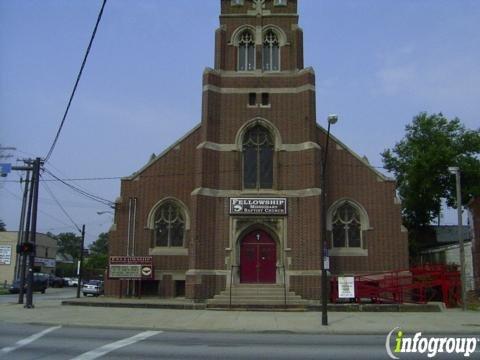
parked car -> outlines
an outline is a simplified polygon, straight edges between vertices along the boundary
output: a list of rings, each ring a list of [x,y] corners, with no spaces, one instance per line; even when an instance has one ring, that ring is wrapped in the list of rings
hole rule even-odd
[[[63,279],[52,274],[48,275],[48,283],[49,287],[53,287],[58,288],[64,287],[64,283]]]
[[[78,285],[78,278],[69,278],[68,281],[68,286],[70,286],[77,287]]]
[[[99,280],[91,280],[83,284],[82,289],[83,295],[85,296],[89,295],[98,296],[104,293],[104,286],[103,281]]]
[[[44,294],[48,285],[48,278],[43,274],[37,275],[39,274],[34,274],[33,285],[33,291],[36,292],[40,292]],[[15,280],[12,284],[9,289],[9,292],[13,294],[14,293],[19,293],[20,289],[20,280]],[[27,285],[25,282],[24,291],[28,290],[27,289]]]

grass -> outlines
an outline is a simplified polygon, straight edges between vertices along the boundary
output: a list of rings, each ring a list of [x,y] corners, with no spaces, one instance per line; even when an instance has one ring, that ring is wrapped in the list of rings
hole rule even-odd
[[[9,294],[9,293],[8,289],[4,289],[2,286],[0,289],[0,295],[4,295]]]

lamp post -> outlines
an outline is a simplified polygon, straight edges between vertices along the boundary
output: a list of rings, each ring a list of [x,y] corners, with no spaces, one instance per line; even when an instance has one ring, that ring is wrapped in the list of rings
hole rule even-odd
[[[327,271],[329,267],[329,262],[327,254],[327,222],[326,189],[326,173],[328,154],[330,134],[330,126],[334,124],[338,121],[338,116],[334,114],[330,114],[327,118],[328,122],[327,132],[324,152],[323,153],[323,159],[321,169],[321,214],[322,220],[321,243],[321,267],[322,271],[321,282],[322,310],[322,325],[328,325],[328,321],[327,304],[328,300],[327,295],[328,290],[327,275]]]
[[[456,176],[456,202],[457,206],[458,228],[459,254],[460,259],[461,283],[461,292],[462,308],[464,312],[467,309],[466,298],[466,287],[465,264],[465,260],[464,241],[462,231],[462,203],[461,190],[460,171],[459,167],[449,167],[448,170]]]

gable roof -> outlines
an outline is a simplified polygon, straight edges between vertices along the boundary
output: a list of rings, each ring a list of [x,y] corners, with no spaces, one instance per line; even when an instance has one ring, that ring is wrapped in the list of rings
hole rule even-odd
[[[193,128],[171,145],[158,155],[154,157],[153,157],[141,168],[140,169],[129,176],[124,177],[120,180],[133,180],[137,177],[143,172],[164,156],[169,152],[176,147],[197,130],[201,127],[201,124],[198,124]]]
[[[395,179],[392,178],[387,176],[382,173],[377,169],[370,164],[366,159],[362,157],[351,149],[336,137],[330,133],[330,136],[335,143],[336,143],[362,163],[383,181],[390,181],[395,182]],[[327,132],[328,131],[317,123],[317,128],[319,129],[326,134]]]

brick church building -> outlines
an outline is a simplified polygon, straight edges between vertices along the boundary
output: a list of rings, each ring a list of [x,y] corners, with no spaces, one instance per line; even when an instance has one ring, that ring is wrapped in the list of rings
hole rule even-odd
[[[221,0],[220,26],[215,33],[215,68],[206,68],[203,74],[203,94],[201,123],[131,176],[122,179],[114,226],[110,234],[110,255],[153,256],[153,279],[142,283],[142,292],[163,297],[184,296],[188,299],[205,301],[230,289],[277,287],[305,300],[320,298],[322,217],[326,217],[331,274],[354,274],[408,267],[407,234],[401,224],[400,204],[395,193],[395,183],[380,173],[335,137],[330,137],[325,186],[322,190],[321,164],[325,153],[326,130],[316,122],[315,71],[303,65],[303,30],[298,26],[297,0]],[[107,280],[106,293],[112,295],[132,291],[134,284],[120,285],[120,280]],[[327,213],[322,213],[322,191],[325,191]]]

